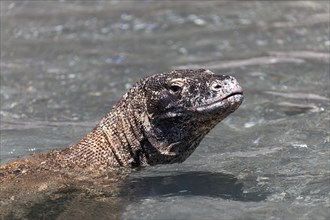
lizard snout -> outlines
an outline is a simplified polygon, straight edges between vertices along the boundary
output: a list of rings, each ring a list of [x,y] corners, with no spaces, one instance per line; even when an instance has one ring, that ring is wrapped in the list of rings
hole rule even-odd
[[[243,91],[241,87],[235,78],[230,76],[226,76],[225,78],[222,78],[222,80],[217,79],[212,82],[210,86],[210,89],[215,92],[221,93],[225,96],[234,93],[243,93]]]

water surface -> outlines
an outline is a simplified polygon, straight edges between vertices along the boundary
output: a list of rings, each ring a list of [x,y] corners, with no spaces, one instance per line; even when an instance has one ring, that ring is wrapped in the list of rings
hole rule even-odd
[[[327,219],[329,215],[329,145],[330,138],[329,83],[329,1],[264,1],[260,2],[216,1],[142,1],[138,3],[127,1],[99,2],[33,1],[29,2],[7,1],[1,3],[1,156],[1,164],[10,161],[21,155],[64,147],[77,141],[92,128],[133,83],[142,77],[155,73],[183,67],[206,67],[219,74],[230,74],[237,78],[244,90],[245,100],[241,107],[208,135],[190,158],[182,164],[151,167],[135,171],[124,184],[120,197],[125,198],[119,215],[125,219]],[[101,213],[109,206],[98,206],[97,212]]]

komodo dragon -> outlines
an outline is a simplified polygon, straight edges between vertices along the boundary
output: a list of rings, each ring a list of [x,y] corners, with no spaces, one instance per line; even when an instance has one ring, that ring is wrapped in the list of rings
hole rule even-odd
[[[148,165],[179,163],[185,161],[193,152],[207,133],[216,125],[239,107],[243,100],[243,91],[234,77],[223,75],[217,75],[207,69],[199,69],[195,70],[175,70],[171,72],[152,75],[137,82],[120,100],[105,117],[101,120],[97,126],[78,143],[62,150],[56,150],[46,154],[39,154],[27,159],[5,164],[0,167],[0,181],[2,185],[0,195],[3,205],[11,204],[11,201],[20,198],[26,198],[26,192],[53,191],[64,186],[71,185],[67,182],[79,179],[88,188],[95,184],[101,175],[99,170],[120,167],[131,168]],[[110,178],[108,174],[106,179],[119,179],[117,174]],[[104,183],[104,177],[100,182]]]

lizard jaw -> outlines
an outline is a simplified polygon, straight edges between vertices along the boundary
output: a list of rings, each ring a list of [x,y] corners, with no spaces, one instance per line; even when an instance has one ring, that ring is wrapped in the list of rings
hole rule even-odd
[[[231,111],[232,111],[236,110],[240,105],[243,101],[244,97],[243,98],[243,94],[240,90],[239,92],[234,92],[227,96],[219,100],[215,100],[214,102],[209,103],[205,105],[200,106],[193,109],[192,110],[200,113],[204,113],[214,111],[218,111],[222,109],[228,109],[228,106]]]

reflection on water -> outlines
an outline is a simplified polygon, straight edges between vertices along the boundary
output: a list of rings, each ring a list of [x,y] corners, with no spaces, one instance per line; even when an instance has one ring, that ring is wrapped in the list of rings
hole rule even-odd
[[[122,210],[122,201],[120,198],[113,196],[114,197],[107,196],[97,197],[89,195],[80,191],[72,189],[55,192],[45,198],[40,200],[39,202],[32,204],[27,203],[23,206],[17,206],[17,210],[13,209],[8,215],[2,217],[1,219],[11,220],[16,219],[27,219],[32,220],[41,219],[45,219],[49,220],[54,219],[82,219],[86,220],[105,219],[118,219]]]
[[[66,170],[61,173],[51,172],[48,170],[42,171],[30,172],[27,175],[17,176],[14,182],[2,182],[2,188],[0,190],[0,219],[29,219],[33,220],[38,219],[82,219],[86,220],[91,219],[118,219],[121,212],[123,198],[118,197],[118,187],[125,177],[125,173],[119,172],[120,173],[110,171],[100,172],[99,175],[95,175],[91,172],[82,172],[76,175],[72,175]]]
[[[122,195],[127,196],[134,200],[138,200],[142,198],[151,197],[156,197],[163,196],[161,197],[180,196],[193,196],[216,197],[232,200],[241,201],[261,201],[266,199],[269,192],[254,192],[248,193],[243,190],[244,185],[235,178],[235,176],[229,174],[206,172],[181,172],[177,173],[172,173],[167,175],[157,176],[149,176],[130,179],[123,188]]]

